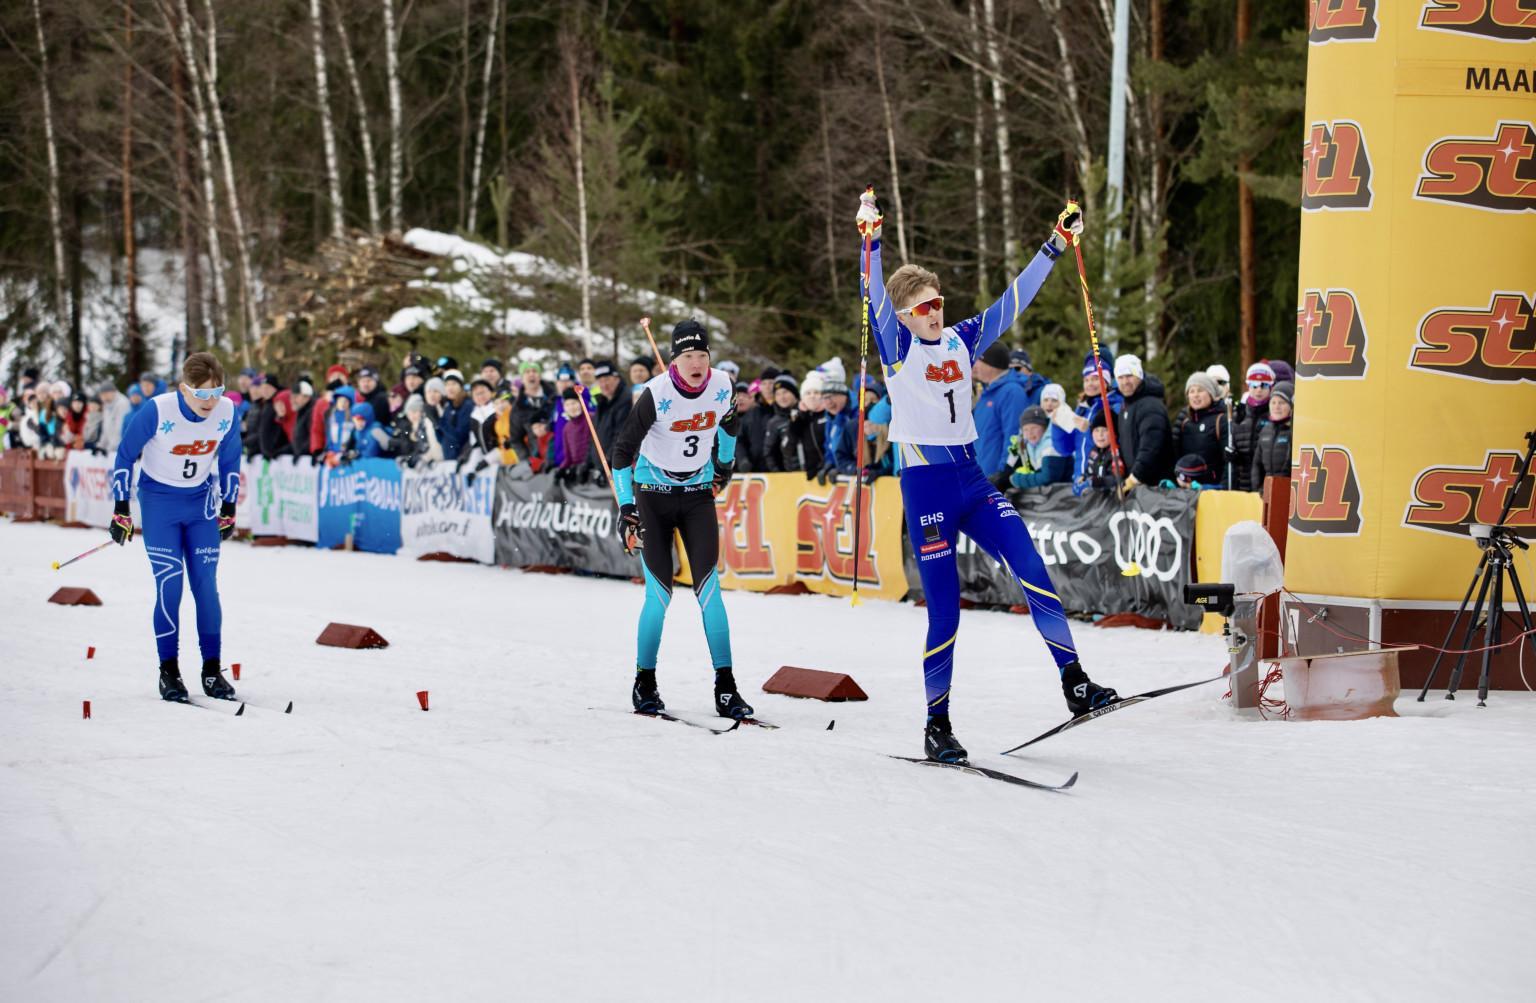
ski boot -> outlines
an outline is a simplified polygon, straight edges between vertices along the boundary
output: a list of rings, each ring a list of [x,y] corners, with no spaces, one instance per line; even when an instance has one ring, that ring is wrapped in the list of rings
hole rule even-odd
[[[235,700],[236,696],[234,688],[222,675],[219,661],[214,659],[205,659],[202,666],[201,677],[202,686],[206,695],[212,698],[227,700]]]
[[[665,705],[661,698],[657,687],[655,669],[637,669],[632,690],[632,702],[635,713],[653,715],[665,710]]]
[[[188,692],[180,676],[178,660],[174,659],[161,661],[159,672],[159,692],[164,701],[190,703]]]
[[[1062,688],[1070,712],[1075,718],[1113,703],[1120,699],[1115,689],[1100,686],[1089,679],[1078,662],[1074,661],[1063,667],[1061,674]]]
[[[741,698],[738,692],[731,667],[716,669],[715,690],[715,708],[718,715],[725,718],[736,720],[751,718],[755,710]]]
[[[949,714],[929,715],[926,727],[924,744],[926,758],[941,763],[967,763],[968,753],[960,744],[953,734]]]

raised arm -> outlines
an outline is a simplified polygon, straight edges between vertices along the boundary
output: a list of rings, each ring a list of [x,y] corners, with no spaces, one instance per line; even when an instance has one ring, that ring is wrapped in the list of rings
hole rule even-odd
[[[1070,202],[1059,216],[1053,234],[1041,246],[1036,255],[1015,278],[1001,297],[981,314],[955,324],[952,329],[968,346],[973,360],[1010,328],[1036,295],[1053,268],[1056,260],[1072,240],[1079,238],[1083,229],[1080,209]]]
[[[861,284],[864,270],[864,238],[868,238],[870,247],[869,265],[869,311],[871,327],[882,362],[888,369],[903,360],[910,343],[910,335],[897,319],[894,306],[886,295],[881,254],[881,215],[875,205],[872,188],[861,196],[857,223],[861,238],[859,247]]]

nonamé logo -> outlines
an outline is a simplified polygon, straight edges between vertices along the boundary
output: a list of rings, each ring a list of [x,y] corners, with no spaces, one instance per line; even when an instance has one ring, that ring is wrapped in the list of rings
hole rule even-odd
[[[1302,207],[1305,211],[1368,209],[1372,202],[1370,160],[1363,133],[1358,123],[1341,120],[1332,123],[1316,122],[1311,125],[1304,151],[1304,167]]]
[[[1417,340],[1410,359],[1410,367],[1492,383],[1536,382],[1536,297],[1512,292],[1494,292],[1486,308],[1440,308],[1427,313],[1418,325]]]
[[[1312,0],[1309,36],[1309,43],[1318,44],[1336,41],[1372,41],[1377,35],[1376,0]]]
[[[1446,137],[1431,144],[1424,154],[1424,171],[1417,184],[1415,196],[1421,199],[1455,203],[1495,212],[1536,212],[1536,130],[1528,122],[1501,122],[1492,137]]]
[[[1353,292],[1347,289],[1309,290],[1303,294],[1297,314],[1296,374],[1303,377],[1362,379],[1367,371],[1366,333],[1358,302]]]
[[[1536,38],[1536,6],[1532,6],[1529,0],[1428,0],[1424,6],[1420,24],[1425,29],[1472,34],[1504,41],[1529,41]]]
[[[1298,448],[1291,472],[1293,484],[1289,522],[1291,531],[1311,535],[1358,535],[1361,527],[1361,492],[1349,449],[1339,446],[1303,446]]]
[[[1495,524],[1508,503],[1511,511],[1504,523],[1521,537],[1536,540],[1536,472],[1515,483],[1522,457],[1518,453],[1488,451],[1482,468],[1441,466],[1427,468],[1417,476],[1403,522],[1407,527],[1465,536],[1471,523]]]

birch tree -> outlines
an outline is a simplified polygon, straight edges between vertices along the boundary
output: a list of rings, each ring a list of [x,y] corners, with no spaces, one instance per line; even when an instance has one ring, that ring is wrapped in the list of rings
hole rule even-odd
[[[48,209],[55,268],[55,287],[53,301],[56,322],[61,333],[69,328],[69,317],[65,306],[68,288],[59,186],[59,169],[49,74],[49,61],[42,19],[40,0],[33,0],[32,4],[40,60],[39,71],[48,167],[47,178]]]
[[[976,223],[975,230],[977,262],[978,302],[987,302],[989,283],[987,273],[989,255],[987,237],[985,153],[985,110],[982,76],[979,66],[983,55],[984,46],[980,31],[975,0],[969,0],[967,8],[974,61],[971,67],[973,183]]]
[[[491,101],[491,86],[498,34],[501,0],[493,0],[490,25],[487,35],[485,59],[482,76],[482,98],[475,138],[470,187],[467,230],[472,234],[476,231],[477,212],[481,180],[481,174],[489,108]]]
[[[1004,93],[1002,61],[997,35],[994,0],[983,0],[985,28],[983,35],[991,79],[991,86],[1001,199],[1001,214],[1005,272],[1008,282],[1019,267],[1019,246],[1013,216],[1013,168],[1010,151],[1008,121]]]
[[[360,138],[363,151],[365,187],[370,233],[377,235],[380,225],[377,172],[367,105],[348,36],[343,15],[338,3],[334,6],[333,13],[343,56],[343,64],[356,108]]]
[[[388,169],[389,199],[388,213],[390,229],[399,232],[402,226],[403,136],[399,68],[398,37],[392,0],[381,0],[384,23],[390,146]]]
[[[591,278],[588,210],[585,171],[585,146],[583,132],[583,104],[578,69],[579,43],[574,33],[564,36],[565,61],[572,115],[572,142],[577,208],[577,232],[579,252],[579,282],[582,321],[582,336],[585,350],[590,353],[592,349]]]
[[[215,337],[219,329],[232,330],[235,326],[227,312],[233,307],[228,292],[227,268],[222,251],[218,222],[218,205],[212,156],[210,145],[208,115],[204,98],[193,26],[185,0],[178,0],[179,5],[175,12],[165,12],[171,28],[180,41],[182,60],[187,67],[190,77],[194,131],[196,135],[199,172],[202,182],[204,203],[203,220],[214,290],[214,316],[223,318],[223,323],[215,325]]]
[[[344,232],[344,221],[339,169],[334,128],[331,114],[325,54],[325,37],[320,0],[309,0],[313,57],[317,96],[321,121],[322,139],[326,168],[332,236],[340,238]]]
[[[206,83],[215,135],[219,148],[227,198],[235,239],[246,335],[239,341],[245,364],[250,365],[250,340],[257,336],[260,328],[254,294],[254,280],[248,240],[233,170],[233,163],[217,85],[218,79],[217,29],[211,0],[204,0],[207,23],[208,51],[208,69]],[[185,13],[187,0],[179,0]]]
[[[903,265],[910,260],[906,231],[895,138],[894,116],[885,76],[883,50],[883,30],[877,26],[875,33],[875,66],[885,128],[891,196],[895,219],[898,246]]]

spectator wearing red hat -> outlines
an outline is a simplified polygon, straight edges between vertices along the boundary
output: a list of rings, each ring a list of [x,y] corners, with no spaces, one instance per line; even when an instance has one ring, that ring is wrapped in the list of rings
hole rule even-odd
[[[1258,362],[1250,366],[1246,375],[1247,391],[1240,406],[1236,409],[1232,426],[1234,490],[1259,491],[1263,485],[1252,480],[1253,459],[1262,430],[1269,421],[1269,398],[1276,381],[1274,371],[1267,362]]]

